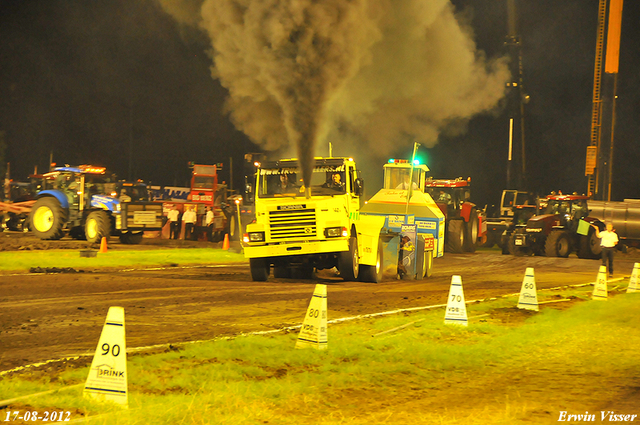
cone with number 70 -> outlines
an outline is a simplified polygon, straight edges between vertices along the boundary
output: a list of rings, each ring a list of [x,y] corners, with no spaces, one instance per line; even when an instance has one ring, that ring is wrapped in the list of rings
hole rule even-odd
[[[317,284],[315,289],[304,319],[295,348],[313,348],[321,350],[326,349],[328,345],[327,320],[327,289],[325,284]]]
[[[454,275],[452,278],[445,316],[445,324],[456,324],[466,326],[468,325],[468,321],[462,285],[461,276]]]

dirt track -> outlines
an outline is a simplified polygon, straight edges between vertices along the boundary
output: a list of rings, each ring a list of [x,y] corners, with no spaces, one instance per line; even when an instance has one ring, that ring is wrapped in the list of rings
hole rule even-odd
[[[176,268],[164,270],[148,270],[47,274],[0,275],[0,371],[38,362],[84,353],[92,353],[102,328],[108,308],[115,305],[123,306],[126,312],[127,342],[128,348],[207,339],[244,332],[276,329],[300,323],[316,283],[327,283],[330,319],[397,309],[445,303],[452,274],[462,275],[466,300],[480,299],[519,292],[525,267],[534,267],[538,289],[595,281],[599,262],[591,260],[549,258],[504,256],[494,250],[462,255],[448,255],[436,261],[433,277],[424,281],[399,281],[389,278],[379,284],[347,282],[325,271],[313,280],[303,281],[270,278],[268,282],[251,282],[247,265],[231,265]],[[617,276],[630,273],[638,254],[617,255],[616,262]]]

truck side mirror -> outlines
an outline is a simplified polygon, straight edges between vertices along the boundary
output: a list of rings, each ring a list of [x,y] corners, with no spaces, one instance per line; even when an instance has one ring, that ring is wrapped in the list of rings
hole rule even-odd
[[[364,192],[364,180],[361,178],[356,178],[354,182],[354,192],[355,196],[362,196]]]

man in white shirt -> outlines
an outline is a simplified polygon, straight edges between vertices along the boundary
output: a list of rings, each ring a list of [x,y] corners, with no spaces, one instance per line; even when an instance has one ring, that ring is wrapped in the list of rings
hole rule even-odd
[[[180,212],[175,204],[168,214],[168,220],[170,223],[170,234],[169,239],[178,239],[180,234],[180,225],[179,218]]]
[[[596,236],[601,239],[602,259],[602,265],[607,266],[607,261],[608,263],[609,278],[613,276],[613,258],[615,247],[619,241],[618,236],[613,229],[613,223],[607,223],[605,231],[600,232],[598,227],[594,225],[591,225],[595,228]]]
[[[207,240],[211,242],[212,240],[212,233],[214,218],[214,214],[212,210],[212,207],[207,207],[207,210],[205,218],[205,224],[207,228]]]
[[[197,220],[197,215],[193,207],[189,207],[183,215],[183,220],[185,223],[185,240],[191,240],[193,235],[193,231]]]
[[[397,184],[396,190],[408,190],[410,186],[409,182],[410,178],[410,175],[406,172],[403,176],[403,182],[401,182],[398,186]],[[414,181],[410,183],[413,190],[417,190],[418,188],[418,184]]]

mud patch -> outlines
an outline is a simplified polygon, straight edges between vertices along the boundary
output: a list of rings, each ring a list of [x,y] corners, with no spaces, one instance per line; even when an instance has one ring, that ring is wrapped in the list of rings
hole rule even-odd
[[[78,270],[70,267],[63,268],[53,267],[31,267],[29,270],[30,273],[83,273],[86,271],[82,270]]]

